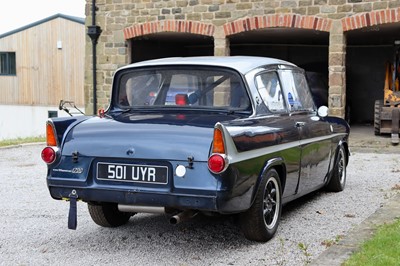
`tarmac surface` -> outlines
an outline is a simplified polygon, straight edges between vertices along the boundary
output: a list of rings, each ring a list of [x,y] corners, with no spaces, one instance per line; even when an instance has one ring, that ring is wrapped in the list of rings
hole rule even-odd
[[[336,244],[332,246],[323,252],[308,265],[319,266],[329,266],[342,265],[351,255],[359,250],[362,244],[373,236],[378,226],[388,223],[391,223],[400,218],[400,193],[394,196],[372,215],[350,231],[347,235]],[[375,136],[373,126],[369,125],[359,125],[351,127],[351,130],[349,142],[351,152],[389,153],[400,158],[400,145],[392,145],[390,135]]]

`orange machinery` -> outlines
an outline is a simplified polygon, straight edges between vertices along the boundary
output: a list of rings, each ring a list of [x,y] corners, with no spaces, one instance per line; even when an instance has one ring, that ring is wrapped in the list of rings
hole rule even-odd
[[[386,63],[386,69],[384,91],[384,96],[383,100],[375,100],[374,121],[374,125],[375,135],[386,134],[391,134],[391,140],[392,144],[397,145],[399,142],[399,131],[400,109],[400,90],[399,86],[400,80],[400,40],[395,41],[395,52],[394,61],[391,63]]]

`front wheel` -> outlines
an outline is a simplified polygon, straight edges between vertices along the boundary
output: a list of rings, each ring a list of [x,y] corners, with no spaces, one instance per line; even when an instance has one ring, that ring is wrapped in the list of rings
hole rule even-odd
[[[338,147],[338,152],[337,157],[333,171],[331,179],[327,185],[327,189],[330,191],[337,192],[343,191],[345,186],[346,180],[346,172],[347,160],[345,148],[341,144],[339,148]]]
[[[97,224],[103,227],[117,227],[125,224],[129,221],[130,217],[134,215],[134,213],[119,212],[117,204],[109,203],[105,203],[97,205],[88,202],[88,207],[89,213],[93,221]]]
[[[248,210],[240,215],[240,224],[245,237],[250,240],[261,242],[265,242],[271,239],[276,233],[279,223],[281,214],[282,204],[281,195],[282,197],[281,181],[280,183],[279,175],[275,169],[271,169],[263,176],[257,191],[254,202]]]

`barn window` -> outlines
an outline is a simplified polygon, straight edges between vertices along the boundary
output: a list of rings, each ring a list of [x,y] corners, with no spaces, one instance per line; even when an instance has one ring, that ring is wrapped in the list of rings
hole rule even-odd
[[[0,75],[16,75],[16,61],[15,52],[0,52]]]

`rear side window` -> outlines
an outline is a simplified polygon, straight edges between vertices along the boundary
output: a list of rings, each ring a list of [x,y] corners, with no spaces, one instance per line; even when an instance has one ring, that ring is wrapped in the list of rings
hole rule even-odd
[[[284,70],[280,72],[282,81],[284,85],[284,96],[288,104],[291,111],[314,111],[314,105],[312,97],[308,86],[307,81],[303,73],[295,71]]]
[[[283,96],[281,83],[279,79],[278,74],[274,71],[269,72],[265,72],[260,74],[255,77],[255,83],[258,91],[265,104],[271,112],[277,112],[277,113],[286,111],[286,107],[285,102]]]

